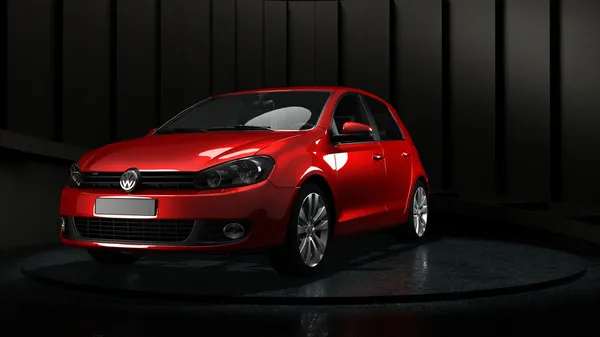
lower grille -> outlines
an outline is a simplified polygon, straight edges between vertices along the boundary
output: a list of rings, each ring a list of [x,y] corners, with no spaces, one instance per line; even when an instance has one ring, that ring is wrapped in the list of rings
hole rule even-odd
[[[142,219],[99,218],[81,217],[74,217],[74,226],[76,231],[79,236],[85,239],[95,239],[142,242],[181,242],[186,240],[190,235],[194,226],[194,220],[164,220]]]

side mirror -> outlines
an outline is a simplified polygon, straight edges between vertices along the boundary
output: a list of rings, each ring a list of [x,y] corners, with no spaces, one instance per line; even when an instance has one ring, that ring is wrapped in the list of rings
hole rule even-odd
[[[365,124],[354,122],[347,122],[343,124],[341,134],[349,135],[352,134],[354,135],[359,134],[371,133],[373,131],[371,127]]]
[[[154,128],[150,130],[146,135],[146,136],[150,136],[154,134],[158,128]]]
[[[373,140],[373,131],[371,127],[365,124],[354,122],[347,122],[343,124],[341,132],[339,135],[332,135],[332,140],[335,142],[353,142]]]

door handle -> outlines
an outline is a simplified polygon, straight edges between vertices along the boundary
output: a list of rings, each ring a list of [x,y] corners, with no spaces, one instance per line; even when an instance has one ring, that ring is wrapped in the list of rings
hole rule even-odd
[[[384,158],[382,154],[376,153],[378,154],[374,154],[373,157],[373,159],[379,161],[379,160],[383,160]]]
[[[406,152],[403,152],[402,155],[403,157],[407,157],[410,156],[410,153]]]

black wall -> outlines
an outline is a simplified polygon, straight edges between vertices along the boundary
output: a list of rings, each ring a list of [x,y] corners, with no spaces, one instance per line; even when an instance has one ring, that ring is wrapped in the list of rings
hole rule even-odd
[[[600,146],[600,0],[358,0],[326,1],[224,0],[5,0],[1,15],[7,21],[0,43],[7,58],[7,90],[0,98],[6,110],[0,109],[0,128],[45,140],[90,147],[142,135],[185,107],[212,94],[245,89],[293,85],[338,84],[363,88],[392,101],[413,135],[436,190],[453,190],[465,198],[494,198],[500,196],[521,200],[563,200],[579,202],[600,202],[598,165]]]

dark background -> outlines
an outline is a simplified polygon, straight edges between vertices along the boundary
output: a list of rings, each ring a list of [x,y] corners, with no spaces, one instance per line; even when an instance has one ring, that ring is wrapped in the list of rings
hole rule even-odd
[[[1,15],[6,31],[0,32],[2,52],[6,57],[6,92],[1,93],[0,126],[0,137],[0,179],[5,184],[0,210],[9,217],[4,223],[21,222],[0,244],[14,245],[34,227],[55,239],[54,224],[47,220],[56,217],[63,172],[83,151],[114,141],[141,136],[187,106],[212,94],[263,87],[340,84],[365,89],[390,100],[411,132],[429,174],[433,191],[455,191],[461,198],[480,200],[508,199],[517,201],[548,200],[584,204],[600,203],[598,168],[600,149],[600,0],[355,0],[329,1],[197,0],[4,0]],[[14,210],[25,202],[36,205],[36,212],[25,215]]]

